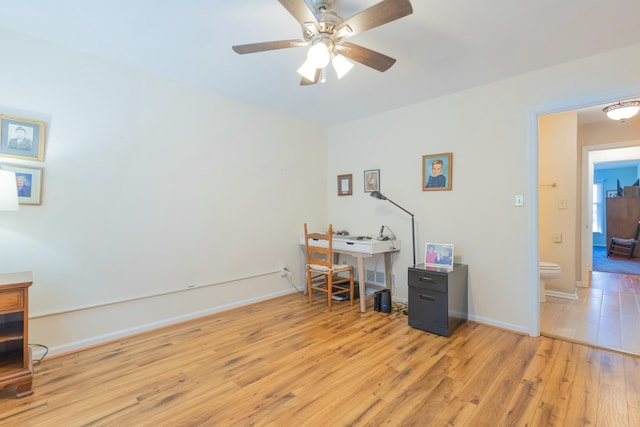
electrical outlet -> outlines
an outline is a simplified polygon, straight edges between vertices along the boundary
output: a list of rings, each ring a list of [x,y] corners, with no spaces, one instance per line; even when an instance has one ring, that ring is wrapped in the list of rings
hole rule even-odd
[[[288,275],[288,269],[284,263],[281,267],[280,274],[280,276],[284,277]]]

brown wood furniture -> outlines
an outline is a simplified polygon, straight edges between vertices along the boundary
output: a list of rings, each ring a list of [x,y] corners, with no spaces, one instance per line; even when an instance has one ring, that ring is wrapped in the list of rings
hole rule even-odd
[[[640,236],[640,222],[639,220],[636,230],[635,234],[632,238],[628,238],[612,237],[609,244],[607,255],[609,257],[617,257],[632,258],[633,254],[638,243],[638,240]]]
[[[607,244],[610,244],[612,238],[616,238],[631,239],[635,235],[638,223],[640,219],[640,197],[616,197],[606,199],[606,238]],[[637,244],[632,253],[630,258],[636,257],[640,257],[639,248]]]
[[[304,224],[305,240],[307,290],[310,304],[312,302],[314,290],[326,293],[328,302],[328,308],[331,312],[333,296],[349,293],[350,303],[353,306],[354,294],[354,271],[353,266],[347,265],[333,264],[333,251],[332,247],[333,239],[332,225],[330,224],[327,233],[309,233],[307,229],[307,223]],[[317,246],[308,244],[310,239],[323,244]],[[340,276],[340,273],[348,273],[348,277]]]
[[[33,374],[31,353],[28,344],[28,289],[32,283],[31,272],[24,273],[0,274],[0,389],[8,385],[16,385],[16,396],[20,398],[33,394],[32,387]]]

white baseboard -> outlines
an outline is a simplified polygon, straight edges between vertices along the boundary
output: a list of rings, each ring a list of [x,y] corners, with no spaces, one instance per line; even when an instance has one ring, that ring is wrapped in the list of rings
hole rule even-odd
[[[546,296],[550,296],[555,297],[567,299],[577,300],[578,296],[574,293],[574,294],[563,292],[556,291],[546,290]]]
[[[521,333],[531,335],[531,331],[526,328],[521,327],[520,325],[516,325],[504,322],[499,322],[492,319],[480,316],[476,316],[471,314],[468,315],[468,320],[487,325],[497,327],[499,328]]]

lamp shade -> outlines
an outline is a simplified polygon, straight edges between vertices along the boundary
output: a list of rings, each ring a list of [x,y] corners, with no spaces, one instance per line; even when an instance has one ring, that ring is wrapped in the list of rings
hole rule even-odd
[[[17,211],[19,207],[15,173],[11,171],[0,170],[0,211]]]
[[[608,106],[603,109],[603,113],[604,111],[610,119],[623,121],[632,117],[636,115],[640,110],[640,101],[636,100],[630,101],[622,101]]]
[[[354,65],[350,62],[342,55],[339,54],[332,57],[332,64],[336,72],[339,80],[345,75],[352,69]]]

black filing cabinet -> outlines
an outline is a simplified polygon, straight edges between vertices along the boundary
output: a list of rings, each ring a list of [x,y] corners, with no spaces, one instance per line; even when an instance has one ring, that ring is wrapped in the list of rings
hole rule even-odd
[[[408,313],[408,326],[449,337],[458,326],[466,321],[468,317],[468,266],[464,264],[456,264],[451,268],[432,267],[421,264],[409,268],[408,277],[409,294]]]

